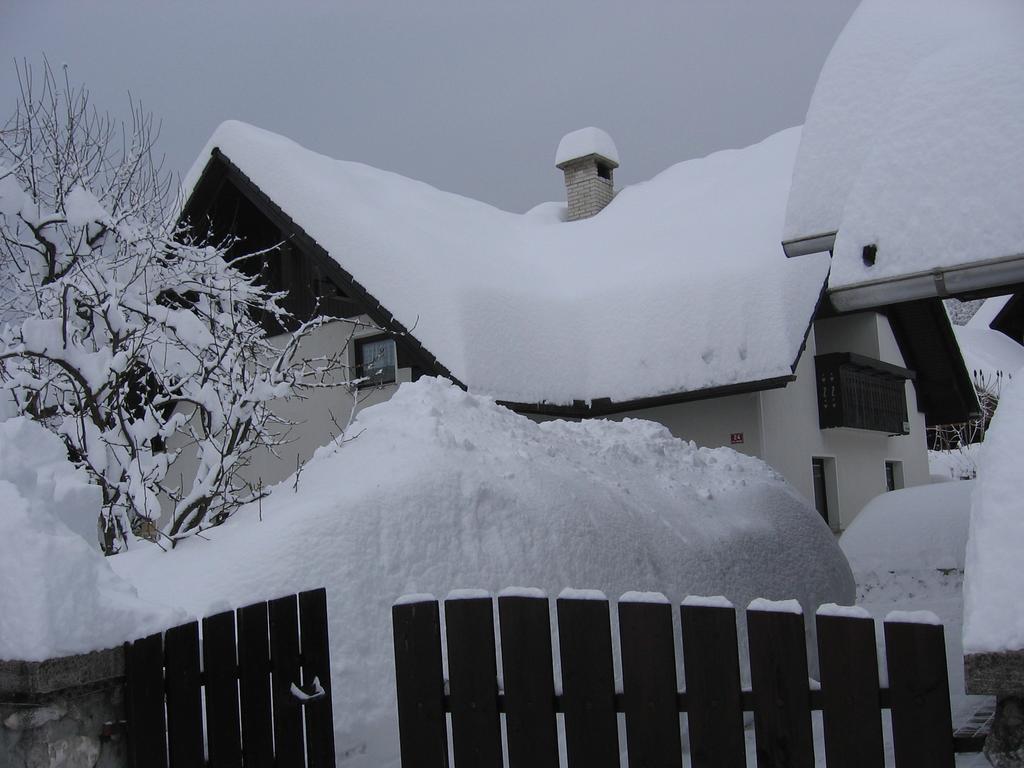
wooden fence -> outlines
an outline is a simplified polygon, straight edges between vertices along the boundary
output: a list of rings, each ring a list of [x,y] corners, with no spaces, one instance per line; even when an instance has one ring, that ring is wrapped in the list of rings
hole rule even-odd
[[[126,644],[126,707],[130,766],[137,768],[191,768],[199,766],[262,768],[332,768],[335,763],[326,598],[325,590],[318,589],[209,616],[200,622],[193,622]]]
[[[622,692],[616,691],[608,601],[558,598],[556,616],[562,687],[555,688],[548,600],[542,597],[500,596],[498,610],[502,675],[498,676],[492,599],[485,597],[445,601],[448,680],[443,677],[439,606],[436,600],[401,602],[393,607],[393,620],[402,768],[448,768],[448,713],[455,768],[502,768],[502,712],[510,768],[558,768],[557,717],[563,718],[568,768],[620,768],[619,713],[624,714],[626,750],[631,768],[682,765],[682,732],[679,713],[686,713],[691,768],[738,768],[746,765],[743,712],[753,712],[758,768],[815,765],[811,711],[822,711],[825,755],[829,768],[869,768],[884,766],[882,709],[890,709],[894,755],[898,768],[953,768],[955,745],[951,721],[943,627],[931,624],[886,622],[884,630],[889,687],[880,687],[873,620],[865,618],[817,615],[820,688],[809,683],[803,616],[795,612],[747,611],[751,690],[741,689],[736,617],[734,608],[684,604],[681,608],[682,653],[686,690],[678,691],[672,609],[668,603],[620,602],[618,608]]]

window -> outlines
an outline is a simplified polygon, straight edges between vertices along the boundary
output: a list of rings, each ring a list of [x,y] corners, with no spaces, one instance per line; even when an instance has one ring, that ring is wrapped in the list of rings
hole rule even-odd
[[[365,379],[361,386],[377,386],[394,382],[396,378],[397,359],[396,348],[394,340],[383,337],[356,340],[357,365],[357,376]]]
[[[891,435],[909,434],[905,381],[915,376],[909,370],[850,353],[834,353],[817,356],[815,360],[818,387],[819,425],[821,429],[843,427],[884,432]]]
[[[893,491],[904,487],[903,468],[903,461],[885,461],[885,468],[886,490]]]

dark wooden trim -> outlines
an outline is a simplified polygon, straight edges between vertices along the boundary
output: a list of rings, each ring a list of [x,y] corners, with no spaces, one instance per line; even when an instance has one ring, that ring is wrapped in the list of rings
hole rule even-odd
[[[916,379],[916,373],[912,370],[876,359],[850,352],[818,354],[814,359],[833,364],[848,364],[858,369],[868,370],[879,373],[892,378],[912,381]]]
[[[965,422],[980,412],[975,390],[941,298],[932,298],[892,305],[879,309],[886,317],[906,365],[917,372],[917,378],[914,382],[918,403],[918,410],[924,413],[928,427],[940,424]]]
[[[609,398],[598,398],[587,402],[575,399],[572,405],[564,405],[544,403],[520,403],[512,401],[497,401],[502,405],[520,413],[568,418],[591,418],[680,403],[748,393],[784,387],[797,378],[794,374],[762,380],[636,399],[628,401],[613,401]]]

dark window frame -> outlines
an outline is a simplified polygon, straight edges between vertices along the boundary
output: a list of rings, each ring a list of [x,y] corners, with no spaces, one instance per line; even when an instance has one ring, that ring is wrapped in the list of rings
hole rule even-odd
[[[361,381],[357,386],[361,389],[366,388],[375,388],[397,383],[399,365],[398,356],[398,345],[391,335],[384,333],[355,338],[355,362],[356,378],[361,378],[365,376],[364,368],[366,364],[363,360],[363,350],[367,345],[384,341],[390,341],[394,350],[394,364],[390,378],[368,376],[365,381]]]

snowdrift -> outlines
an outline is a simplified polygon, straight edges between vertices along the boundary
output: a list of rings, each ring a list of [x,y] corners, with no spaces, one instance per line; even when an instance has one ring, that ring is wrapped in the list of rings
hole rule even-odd
[[[37,661],[119,646],[124,640],[145,635],[186,619],[185,614],[141,601],[133,588],[113,573],[96,545],[96,522],[101,501],[98,487],[89,484],[87,475],[68,463],[66,448],[59,438],[28,419],[19,417],[0,422],[0,631],[0,660]],[[67,526],[66,521],[91,538],[89,542]]]
[[[971,494],[975,486],[974,481],[966,480],[914,487],[881,494],[868,503],[840,538],[839,545],[858,575],[863,572],[964,569]]]
[[[440,597],[457,588],[539,587],[554,597],[565,587],[602,589],[612,600],[628,590],[660,591],[676,602],[691,593],[725,595],[742,608],[754,597],[798,598],[809,615],[820,602],[852,603],[855,583],[829,529],[804,500],[764,463],[724,448],[706,450],[675,438],[661,425],[638,420],[537,423],[436,378],[401,386],[391,401],[362,411],[345,445],[323,448],[301,473],[297,491],[286,480],[259,507],[248,508],[204,539],[185,540],[174,551],[137,550],[112,558],[114,568],[146,597],[180,606],[197,615],[322,585],[328,590],[337,744],[348,765],[382,766],[398,762],[390,615],[391,602],[405,593],[432,593]]]
[[[978,459],[978,480],[971,502],[971,516],[966,558],[963,641],[966,652],[1024,650],[1024,612],[1020,597],[1024,588],[1024,575],[1021,568],[1021,553],[1024,549],[1024,518],[1021,514],[1021,481],[1020,438],[1024,423],[1024,378],[1018,375],[1003,393]]]

